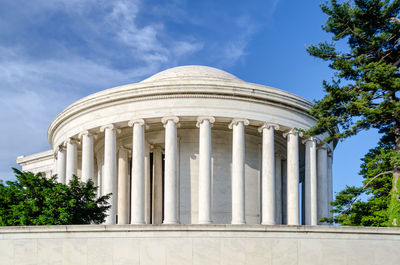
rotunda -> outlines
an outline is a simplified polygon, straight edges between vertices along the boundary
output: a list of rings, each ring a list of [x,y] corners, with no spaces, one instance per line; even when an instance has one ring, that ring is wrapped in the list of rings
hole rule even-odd
[[[16,159],[24,170],[57,174],[59,182],[68,183],[75,173],[84,181],[92,179],[99,188],[99,194],[112,193],[106,224],[263,224],[316,225],[320,217],[329,216],[329,203],[332,199],[332,164],[333,146],[320,141],[325,137],[309,137],[301,135],[300,130],[306,130],[315,124],[315,119],[308,113],[312,104],[306,100],[288,92],[266,86],[249,83],[219,69],[203,66],[180,66],[163,71],[140,82],[104,90],[81,99],[68,107],[54,119],[48,130],[48,139],[53,150]]]

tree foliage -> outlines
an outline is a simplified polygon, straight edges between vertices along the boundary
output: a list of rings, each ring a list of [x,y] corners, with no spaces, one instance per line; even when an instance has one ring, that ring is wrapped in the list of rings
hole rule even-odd
[[[389,207],[391,198],[392,182],[392,174],[381,174],[387,172],[391,172],[392,166],[390,162],[393,150],[393,143],[386,139],[382,139],[375,148],[371,149],[364,157],[362,161],[360,173],[364,179],[363,186],[358,187],[352,186],[348,186],[337,194],[335,199],[332,203],[334,216],[330,218],[324,218],[324,221],[331,223],[339,223],[343,225],[380,226],[389,226]],[[364,197],[363,201],[358,199]]]
[[[317,101],[311,112],[317,119],[317,123],[308,133],[312,135],[328,134],[327,141],[336,141],[341,140],[365,130],[376,128],[382,136],[381,142],[364,157],[360,173],[365,179],[365,183],[369,182],[373,177],[386,171],[391,172],[373,180],[368,187],[348,187],[339,193],[334,203],[334,210],[338,215],[334,221],[348,225],[399,225],[400,217],[400,169],[400,74],[399,70],[400,60],[400,0],[364,0],[342,1],[331,0],[321,6],[322,10],[327,16],[327,21],[323,28],[326,32],[333,34],[332,42],[325,42],[310,46],[306,49],[311,55],[329,62],[329,66],[336,72],[331,82],[324,81],[323,86],[326,94],[321,100]],[[353,201],[360,193],[367,193],[369,199],[362,201]]]
[[[16,176],[16,181],[7,181],[6,184],[0,182],[0,225],[4,226],[9,225],[15,226],[22,225],[57,225],[80,224],[99,224],[103,222],[106,216],[106,212],[110,207],[107,201],[111,195],[97,197],[96,192],[96,188],[91,180],[86,183],[81,182],[75,175],[68,185],[61,184],[56,181],[56,175],[48,179],[40,174],[34,174],[30,172],[24,172],[14,169]]]

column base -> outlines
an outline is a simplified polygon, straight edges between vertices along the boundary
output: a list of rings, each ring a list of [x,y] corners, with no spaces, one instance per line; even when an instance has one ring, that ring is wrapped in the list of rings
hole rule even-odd
[[[132,222],[129,224],[136,225],[143,225],[146,223],[144,222]]]
[[[169,225],[174,224],[172,225],[180,224],[180,222],[176,221],[163,221],[163,224]]]
[[[276,223],[274,222],[263,222],[260,224],[265,225],[276,225]]]
[[[232,221],[231,224],[234,225],[243,225],[247,223],[244,221]]]

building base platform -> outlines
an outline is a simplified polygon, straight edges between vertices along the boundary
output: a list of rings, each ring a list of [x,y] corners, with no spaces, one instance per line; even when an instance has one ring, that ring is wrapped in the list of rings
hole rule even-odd
[[[159,265],[166,264],[262,264],[281,265],[344,264],[383,264],[387,265],[400,263],[400,228],[372,228],[329,226],[274,226],[252,225],[91,225],[67,226],[5,227],[0,227],[0,265],[35,264],[41,265],[48,264],[54,265],[61,264],[88,265],[115,264],[155,264]]]

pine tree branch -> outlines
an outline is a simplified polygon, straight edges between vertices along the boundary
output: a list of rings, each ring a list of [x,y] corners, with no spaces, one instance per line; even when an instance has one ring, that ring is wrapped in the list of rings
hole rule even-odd
[[[392,173],[393,175],[394,171],[393,170],[389,171],[383,172],[375,176],[370,180],[363,186],[362,191],[364,191],[369,185],[372,181],[379,177],[383,175]]]
[[[346,213],[351,209],[353,205],[356,201],[358,198],[362,193],[369,185],[369,184],[377,178],[383,175],[388,174],[392,174],[395,172],[392,170],[390,171],[386,171],[379,174],[375,176],[366,183],[362,188],[361,192],[353,198],[353,199],[350,204],[341,214]]]

